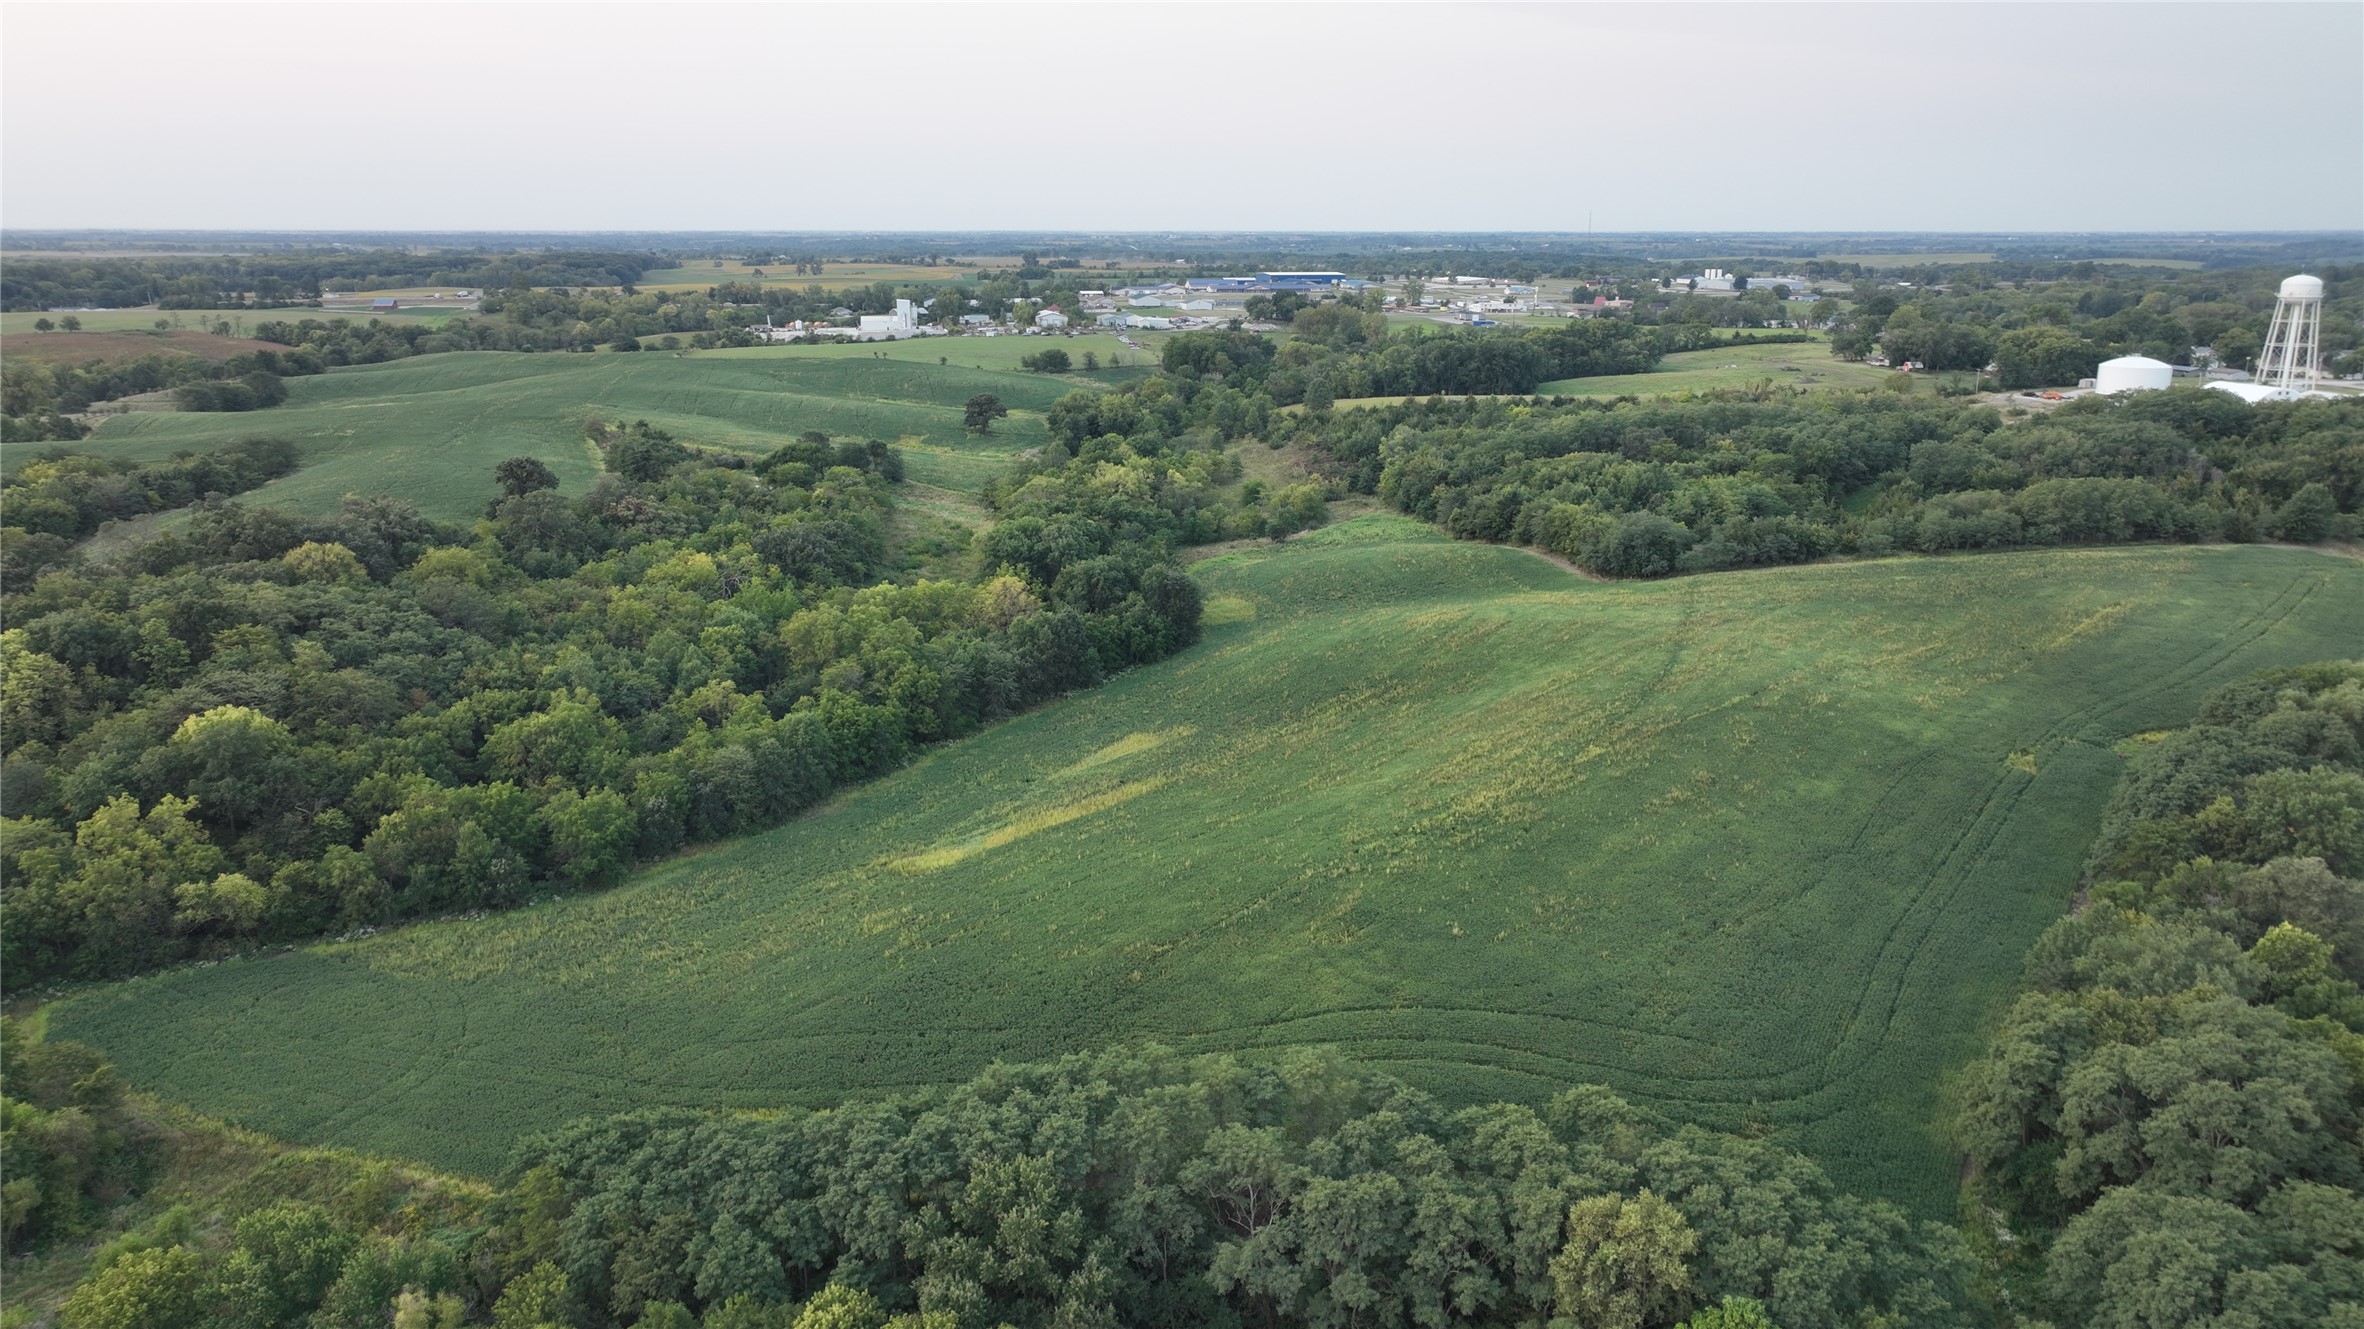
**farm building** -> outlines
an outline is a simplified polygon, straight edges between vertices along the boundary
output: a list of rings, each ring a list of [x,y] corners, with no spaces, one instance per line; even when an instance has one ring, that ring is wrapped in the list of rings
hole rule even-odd
[[[860,316],[858,332],[861,340],[898,340],[920,335],[924,332],[919,323],[920,307],[909,299],[897,299],[893,314],[865,315]]]
[[[399,301],[394,298],[377,298],[372,300],[371,308],[373,312],[393,311],[399,308]]]
[[[1056,309],[1046,308],[1036,313],[1033,321],[1037,327],[1049,329],[1064,328],[1070,321],[1065,314]]]

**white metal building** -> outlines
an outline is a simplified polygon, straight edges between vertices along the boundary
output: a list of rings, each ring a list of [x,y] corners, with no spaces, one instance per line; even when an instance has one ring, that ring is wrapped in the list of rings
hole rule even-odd
[[[894,313],[879,315],[864,315],[860,316],[858,332],[861,340],[902,339],[920,334],[919,307],[909,299],[897,299]]]

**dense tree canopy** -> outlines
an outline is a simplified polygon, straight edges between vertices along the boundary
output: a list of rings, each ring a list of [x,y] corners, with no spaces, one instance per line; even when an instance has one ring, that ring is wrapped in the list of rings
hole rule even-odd
[[[1418,401],[1299,422],[1294,436],[1322,450],[1344,481],[1463,537],[1536,544],[1607,575],[1640,576],[1809,560],[1831,553],[1876,553],[2136,541],[2352,538],[2364,492],[2364,403],[2337,401],[2253,407],[2219,393],[2183,389],[2119,399],[2093,398],[2014,424],[1991,408],[1881,394],[1720,395],[1696,400],[1604,403]]]
[[[1957,1133],[1977,1173],[1969,1195],[2020,1240],[1995,1252],[2007,1284],[2062,1325],[2364,1324],[2364,1168],[2357,1149],[2364,1105],[2364,770],[2364,664],[2280,670],[2226,688],[2207,701],[2197,724],[2151,745],[2128,766],[2093,852],[2091,904],[2048,930],[2027,956],[2027,987],[1966,1079]]]
[[[557,1231],[544,1254],[586,1298],[590,1324],[625,1323],[658,1303],[713,1310],[738,1298],[820,1305],[835,1285],[951,1325],[1511,1325],[1570,1315],[1568,1323],[1670,1327],[1694,1309],[1754,1299],[1783,1326],[1855,1325],[1892,1314],[1918,1326],[1962,1323],[1961,1257],[1948,1231],[1840,1194],[1806,1161],[1765,1144],[1667,1126],[1595,1087],[1567,1091],[1543,1111],[1500,1104],[1454,1111],[1396,1083],[1308,1055],[1271,1063],[1184,1059],[1153,1050],[997,1069],[943,1095],[762,1120],[659,1111],[585,1123],[523,1151],[519,1194],[550,1195]]]
[[[431,524],[397,499],[350,499],[336,517],[311,519],[214,500],[181,529],[89,566],[63,560],[14,594],[1,652],[0,962],[11,990],[407,917],[517,904],[544,889],[598,884],[681,845],[771,824],[936,742],[1188,644],[1197,635],[1199,593],[1168,557],[1184,523],[1169,506],[1126,507],[1088,484],[1032,483],[951,580],[883,581],[894,449],[810,435],[758,461],[690,447],[650,427],[593,424],[609,472],[585,495],[562,495],[535,466],[503,463],[500,496],[472,533]],[[130,501],[116,491],[137,481],[142,502],[284,462],[284,446],[257,443],[128,473],[69,456],[26,467],[20,512],[70,534]],[[1173,500],[1187,513],[1205,489],[1181,484]],[[16,546],[55,533],[10,531]]]

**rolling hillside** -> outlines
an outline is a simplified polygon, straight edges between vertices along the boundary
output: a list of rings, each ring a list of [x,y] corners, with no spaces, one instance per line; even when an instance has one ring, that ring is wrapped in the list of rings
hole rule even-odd
[[[786,350],[728,355],[450,353],[345,369],[288,381],[289,401],[269,411],[234,414],[136,413],[108,418],[82,449],[146,460],[258,434],[290,438],[305,446],[306,466],[245,500],[305,511],[331,511],[345,492],[396,493],[443,520],[472,520],[495,490],[491,468],[507,456],[533,455],[551,465],[569,491],[578,492],[593,480],[598,466],[581,433],[585,419],[647,420],[688,441],[763,454],[806,429],[902,443],[911,479],[973,493],[1014,453],[1044,440],[1040,414],[1077,383],[1052,376],[833,354]],[[962,430],[962,403],[980,391],[996,394],[1013,412],[986,438]]]
[[[2364,565],[2308,551],[2162,547],[1868,562],[1621,584],[1587,583],[1518,550],[1451,542],[1403,518],[1374,516],[1199,565],[1210,596],[1208,640],[1192,651],[939,752],[790,826],[658,868],[607,894],[115,985],[55,1005],[50,1032],[103,1047],[131,1081],[285,1138],[399,1153],[460,1169],[496,1169],[514,1138],[578,1116],[649,1104],[804,1105],[961,1078],[986,1063],[1150,1038],[1192,1050],[1332,1044],[1452,1098],[1540,1100],[1569,1082],[1600,1081],[1686,1119],[1775,1133],[1823,1159],[1843,1184],[1948,1214],[1954,1169],[1929,1128],[1943,1071],[1969,1057],[2031,940],[2064,906],[2129,734],[2183,722],[2204,690],[2263,666],[2353,654],[2364,644]]]

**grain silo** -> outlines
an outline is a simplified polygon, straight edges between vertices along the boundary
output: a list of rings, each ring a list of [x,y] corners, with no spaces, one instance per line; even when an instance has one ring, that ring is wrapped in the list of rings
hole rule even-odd
[[[2169,387],[2172,379],[2172,367],[2162,361],[2141,356],[2124,356],[2105,361],[2098,366],[2095,376],[2095,391],[2102,394],[2163,390]]]

